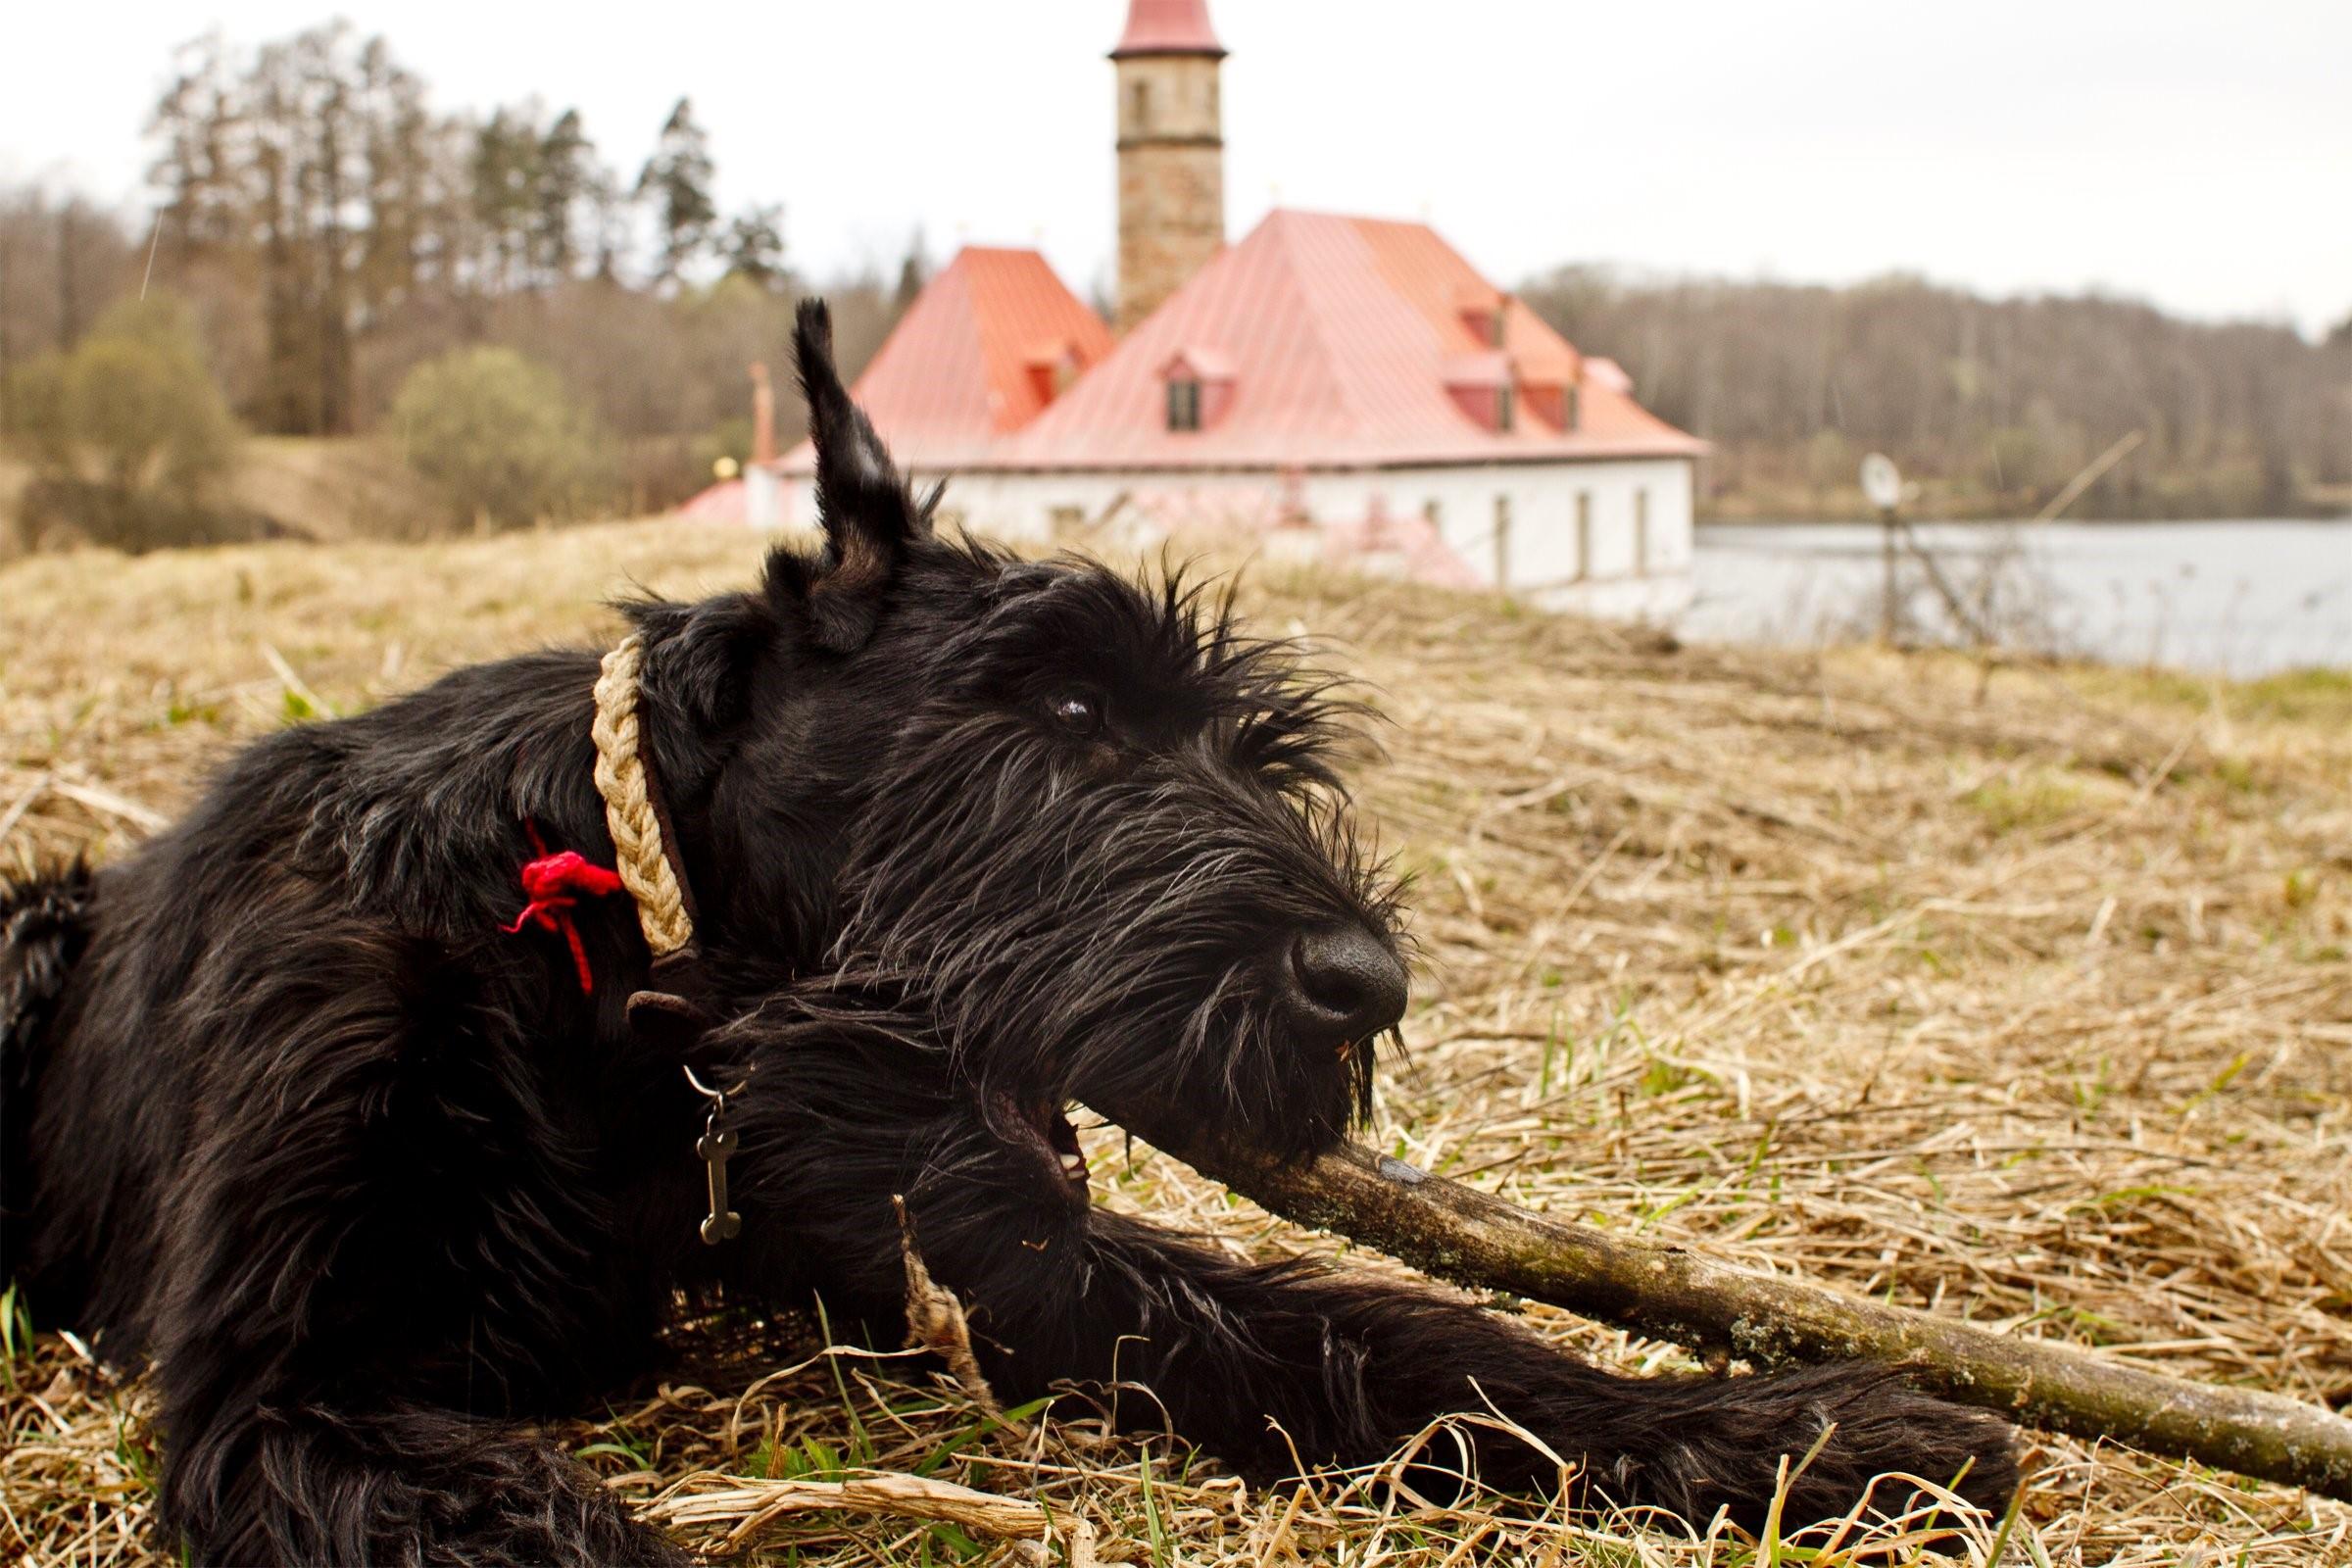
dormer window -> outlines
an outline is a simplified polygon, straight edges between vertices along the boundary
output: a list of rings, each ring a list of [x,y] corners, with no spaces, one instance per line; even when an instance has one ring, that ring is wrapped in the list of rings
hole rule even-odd
[[[1233,397],[1235,374],[1232,364],[1221,352],[1201,346],[1187,346],[1176,353],[1159,368],[1165,390],[1166,430],[1177,433],[1198,432],[1214,426]]]
[[[1166,386],[1166,406],[1167,427],[1171,432],[1190,432],[1200,430],[1201,422],[1201,383],[1196,379],[1171,379]]]
[[[1532,414],[1563,434],[1574,434],[1579,427],[1581,415],[1579,386],[1572,380],[1551,381],[1538,380],[1526,383],[1523,388],[1526,405]]]
[[[1456,308],[1462,324],[1475,340],[1488,348],[1501,349],[1506,341],[1508,296],[1486,286],[1464,289],[1456,298]]]
[[[1075,345],[1064,339],[1035,344],[1028,353],[1025,366],[1033,394],[1039,408],[1050,405],[1074,385],[1086,367]]]
[[[1511,432],[1516,422],[1518,391],[1514,369],[1507,356],[1497,349],[1452,358],[1443,367],[1443,378],[1446,391],[1462,414],[1486,430],[1497,433]]]

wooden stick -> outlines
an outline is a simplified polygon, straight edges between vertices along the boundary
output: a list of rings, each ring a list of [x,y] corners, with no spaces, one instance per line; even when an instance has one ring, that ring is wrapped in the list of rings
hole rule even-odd
[[[1472,1288],[1507,1292],[1700,1350],[1745,1358],[1763,1370],[1792,1363],[1855,1361],[1899,1365],[1923,1392],[1999,1412],[2020,1424],[2090,1439],[2102,1439],[2352,1501],[2352,1420],[2269,1393],[2192,1383],[2053,1344],[2011,1338],[1970,1324],[1713,1260],[1686,1248],[1553,1220],[1354,1146],[1290,1165],[1258,1152],[1137,1124],[1137,1134],[1279,1215],[1363,1243],[1436,1276]]]
[[[670,1527],[709,1533],[724,1527],[726,1534],[703,1549],[724,1556],[739,1552],[788,1514],[827,1510],[887,1514],[951,1523],[992,1538],[1045,1540],[1059,1536],[1066,1542],[1071,1568],[1094,1568],[1096,1534],[1091,1523],[1030,1500],[987,1493],[937,1479],[895,1473],[872,1473],[838,1480],[730,1478],[722,1488],[670,1494],[642,1508],[644,1515]]]

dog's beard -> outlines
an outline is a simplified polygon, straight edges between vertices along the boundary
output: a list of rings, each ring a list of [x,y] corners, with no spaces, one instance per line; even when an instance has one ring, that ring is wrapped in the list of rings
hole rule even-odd
[[[1360,862],[1341,808],[1244,788],[1196,769],[1078,789],[1024,736],[981,731],[953,749],[976,762],[945,780],[937,768],[913,774],[880,797],[858,840],[889,849],[848,868],[845,921],[832,959],[840,978],[931,1017],[960,1078],[1004,1139],[1066,1170],[1073,1151],[1061,1108],[1075,1099],[1113,1120],[1216,1130],[1288,1154],[1325,1148],[1369,1113],[1375,1040],[1310,1047],[1278,1022],[1267,973],[1297,930],[1339,918],[1393,929],[1393,891]]]
[[[1205,983],[1193,976],[1157,976],[1160,990],[1206,995],[1191,1009],[1122,1006],[1150,985],[1129,974],[1097,976],[1090,1006],[1063,992],[1054,1007],[1020,1008],[952,984],[935,971],[894,971],[879,965],[850,964],[835,973],[837,982],[929,1020],[954,1081],[997,1139],[1029,1158],[1040,1169],[1083,1193],[1088,1175],[1069,1110],[1074,1102],[1134,1132],[1234,1138],[1288,1157],[1308,1155],[1341,1140],[1370,1113],[1378,1040],[1351,1041],[1320,1053],[1301,1046],[1252,1003],[1238,971]]]
[[[1165,1030],[1135,1038],[1081,1042],[1070,1080],[1074,1097],[1131,1131],[1230,1138],[1288,1156],[1301,1156],[1332,1146],[1370,1115],[1376,1040],[1353,1041],[1321,1052],[1298,1044],[1255,1006],[1232,998],[1232,985],[1213,989],[1205,1003]]]

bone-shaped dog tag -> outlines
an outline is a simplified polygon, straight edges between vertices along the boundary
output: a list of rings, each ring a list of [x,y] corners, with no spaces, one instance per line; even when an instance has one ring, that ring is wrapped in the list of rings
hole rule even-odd
[[[709,1118],[705,1134],[698,1140],[696,1151],[707,1166],[710,1211],[701,1224],[699,1234],[704,1244],[714,1246],[741,1233],[741,1217],[728,1207],[726,1161],[737,1151],[738,1139],[734,1130],[720,1126],[721,1109],[714,1107]]]

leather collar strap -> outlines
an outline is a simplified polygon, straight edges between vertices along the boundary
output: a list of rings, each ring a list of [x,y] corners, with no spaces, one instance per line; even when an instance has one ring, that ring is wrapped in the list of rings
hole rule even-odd
[[[659,970],[693,960],[695,929],[693,905],[658,785],[641,753],[639,678],[644,648],[634,632],[604,658],[594,692],[595,713],[591,732],[595,747],[594,780],[605,807],[608,827],[615,849],[616,872],[635,905],[641,928]]]

